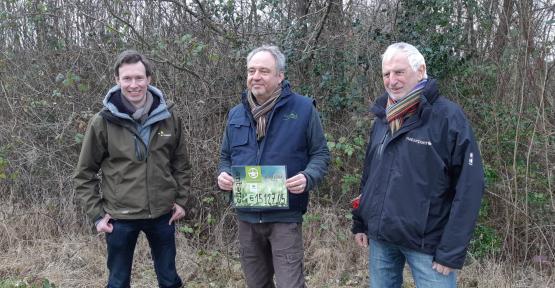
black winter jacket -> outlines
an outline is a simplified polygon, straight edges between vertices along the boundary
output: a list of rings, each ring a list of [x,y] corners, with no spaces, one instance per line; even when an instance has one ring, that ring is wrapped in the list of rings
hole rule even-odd
[[[468,245],[471,238],[479,210],[484,187],[483,167],[478,147],[469,123],[460,107],[440,95],[434,80],[429,80],[425,87],[417,113],[406,119],[400,129],[392,135],[386,120],[385,108],[387,95],[378,98],[371,111],[376,117],[371,130],[369,143],[367,148],[361,185],[361,197],[359,209],[353,209],[353,233],[365,233],[372,239],[398,245],[434,256],[434,261],[451,268],[460,269],[463,265]]]

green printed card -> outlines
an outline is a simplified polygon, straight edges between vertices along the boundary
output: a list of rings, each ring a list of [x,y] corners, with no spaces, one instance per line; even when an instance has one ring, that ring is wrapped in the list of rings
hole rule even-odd
[[[289,206],[287,189],[285,185],[286,179],[286,166],[232,166],[232,172],[234,179],[232,199],[234,208],[282,208],[287,209]]]

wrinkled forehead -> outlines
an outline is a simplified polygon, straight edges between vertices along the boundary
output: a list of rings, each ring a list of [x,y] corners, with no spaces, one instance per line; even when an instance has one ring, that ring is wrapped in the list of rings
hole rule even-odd
[[[383,59],[382,62],[382,71],[389,70],[398,70],[405,69],[410,67],[410,63],[408,58],[406,54],[400,53],[396,55],[395,55],[389,59]]]

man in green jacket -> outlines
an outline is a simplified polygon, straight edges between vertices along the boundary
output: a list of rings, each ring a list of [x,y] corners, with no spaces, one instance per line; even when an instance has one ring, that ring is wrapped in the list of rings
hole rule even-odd
[[[74,177],[75,191],[84,204],[88,217],[93,221],[99,233],[106,233],[108,255],[107,264],[109,271],[108,288],[130,287],[130,277],[134,251],[139,232],[143,231],[148,239],[159,285],[164,288],[183,287],[182,282],[176,271],[175,260],[175,229],[174,222],[185,215],[186,196],[190,189],[191,171],[181,120],[175,115],[172,104],[167,104],[161,91],[150,85],[152,72],[150,64],[144,56],[133,50],[126,50],[117,57],[114,67],[115,78],[117,85],[109,90],[103,102],[104,108],[91,119],[86,132]],[[102,171],[101,182],[98,176],[99,169]]]

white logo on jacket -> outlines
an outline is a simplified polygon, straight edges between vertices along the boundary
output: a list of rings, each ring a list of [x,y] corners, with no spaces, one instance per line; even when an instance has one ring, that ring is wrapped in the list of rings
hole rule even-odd
[[[431,141],[427,140],[423,140],[417,139],[410,137],[406,137],[406,140],[417,144],[430,146],[432,145]]]
[[[163,131],[161,131],[157,134],[161,137],[171,137],[172,135]]]

